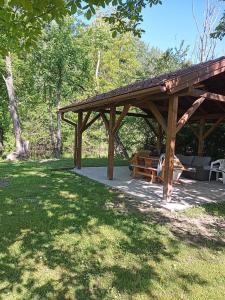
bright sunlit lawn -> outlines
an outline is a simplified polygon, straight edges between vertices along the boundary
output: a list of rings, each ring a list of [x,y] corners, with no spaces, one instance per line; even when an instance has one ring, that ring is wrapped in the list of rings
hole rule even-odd
[[[144,214],[129,207],[129,200],[121,194],[108,190],[105,186],[65,170],[56,170],[60,167],[73,165],[71,160],[48,162],[0,163],[0,299],[119,299],[124,300],[143,299],[225,299],[225,257],[224,228],[225,204],[207,206],[178,215],[170,215],[152,210]],[[104,165],[105,161],[88,159],[86,165]]]

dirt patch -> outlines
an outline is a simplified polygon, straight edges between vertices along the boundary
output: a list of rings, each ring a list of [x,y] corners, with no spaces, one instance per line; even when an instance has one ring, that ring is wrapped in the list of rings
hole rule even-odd
[[[143,205],[137,198],[128,196],[123,194],[119,194],[115,200],[110,206],[115,209],[122,211],[131,212],[135,211],[149,216],[152,220],[158,224],[162,224],[167,226],[173,235],[175,237],[185,242],[193,245],[197,247],[206,246],[211,248],[220,250],[225,249],[225,217],[219,217],[208,214],[203,214],[192,217],[187,216],[181,213],[171,212],[165,209],[152,207]]]

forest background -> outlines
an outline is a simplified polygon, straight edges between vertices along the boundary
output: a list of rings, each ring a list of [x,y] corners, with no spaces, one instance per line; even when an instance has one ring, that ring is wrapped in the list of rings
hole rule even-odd
[[[53,20],[42,30],[34,47],[0,55],[0,71],[2,75],[0,79],[0,155],[4,158],[15,150],[15,139],[16,141],[16,151],[21,148],[29,153],[31,159],[55,157],[59,159],[61,155],[73,154],[74,135],[73,128],[61,122],[57,110],[61,107],[75,101],[81,101],[87,98],[133,82],[155,76],[189,66],[193,63],[188,57],[189,46],[183,40],[178,47],[170,48],[165,51],[150,46],[145,43],[136,35],[131,32],[115,32],[112,25],[105,21],[103,13],[99,11],[91,22],[85,22],[83,18],[68,16],[58,23]],[[139,149],[146,149],[157,143],[154,132],[150,128],[157,130],[157,125],[152,121],[151,126],[141,119],[137,120],[133,117],[126,117],[122,125],[117,140],[117,155],[130,156]],[[201,28],[199,28],[199,37],[196,43],[196,56],[199,63],[215,57],[216,39],[211,36],[216,26],[215,21],[215,6],[207,5],[205,13],[205,18]],[[107,156],[107,138],[104,126],[99,119],[84,135],[83,148],[84,156]],[[222,124],[206,142],[205,149],[205,154],[217,158],[225,155],[225,125]],[[197,153],[197,142],[190,129],[187,125],[179,133],[177,141],[177,152],[185,153],[190,152]],[[10,91],[15,101],[16,106],[10,105]],[[12,121],[15,110],[17,114],[17,119]],[[76,115],[72,113],[71,118],[76,121]]]

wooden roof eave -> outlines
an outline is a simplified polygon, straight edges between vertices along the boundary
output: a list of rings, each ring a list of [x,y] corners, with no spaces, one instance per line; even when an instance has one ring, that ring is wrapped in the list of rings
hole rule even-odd
[[[223,59],[223,60],[219,62],[215,62],[215,63],[203,68],[200,70],[179,76],[173,79],[168,80],[164,83],[167,90],[169,94],[174,94],[187,88],[189,88],[199,83],[219,74],[223,72],[225,72],[225,59]]]
[[[72,104],[59,109],[59,113],[61,114],[67,112],[74,112],[91,110],[102,109],[106,108],[114,104],[114,105],[119,106],[122,102],[127,101],[129,104],[129,100],[138,97],[142,97],[148,95],[153,95],[159,93],[166,93],[166,89],[164,85],[159,85],[154,87],[153,87],[135,91],[111,97],[98,100],[93,100],[81,102],[74,103]]]

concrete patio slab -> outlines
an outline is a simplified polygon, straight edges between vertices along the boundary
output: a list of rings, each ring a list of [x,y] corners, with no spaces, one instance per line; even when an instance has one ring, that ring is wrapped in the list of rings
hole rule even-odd
[[[163,191],[163,185],[159,183],[150,183],[143,179],[133,179],[130,175],[129,167],[120,166],[122,167],[114,167],[114,180],[108,180],[106,176],[107,174],[107,167],[85,167],[79,170],[74,168],[75,173],[82,175],[113,188],[117,189],[132,196],[138,197],[144,206],[152,206],[160,208],[164,208],[173,211],[185,209],[190,207],[207,203],[213,203],[225,201],[225,186],[220,182],[201,182],[182,178],[180,182],[174,186],[172,201],[168,203],[162,199]]]

